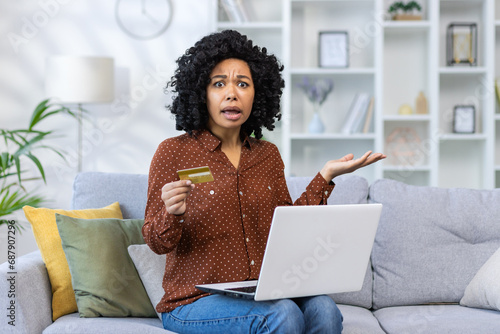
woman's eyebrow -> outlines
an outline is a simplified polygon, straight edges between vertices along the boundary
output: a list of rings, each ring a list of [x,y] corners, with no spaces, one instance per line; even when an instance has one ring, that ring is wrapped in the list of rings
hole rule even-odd
[[[219,79],[226,79],[227,77],[227,75],[216,75],[212,77],[211,76],[210,80]]]
[[[210,80],[219,79],[227,79],[227,75],[222,75],[222,74],[220,75],[214,75],[214,76],[210,78]],[[249,77],[245,75],[237,75],[236,77],[239,79],[244,79],[251,80],[250,77]]]
[[[245,75],[237,75],[237,78],[241,79],[245,78],[243,79],[251,80],[251,78]]]

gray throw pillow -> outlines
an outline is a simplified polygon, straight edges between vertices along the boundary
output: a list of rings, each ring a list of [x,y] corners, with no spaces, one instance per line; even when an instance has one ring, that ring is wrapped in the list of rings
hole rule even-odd
[[[490,309],[500,311],[500,247],[486,262],[477,273],[467,287],[463,296],[460,302],[461,305],[476,308]]]
[[[131,245],[128,247],[128,251],[131,258],[143,283],[148,296],[152,305],[156,306],[160,301],[164,294],[162,283],[165,269],[166,255],[158,255],[151,250],[148,245],[142,244],[144,245]],[[161,320],[161,313],[157,313],[158,316]]]

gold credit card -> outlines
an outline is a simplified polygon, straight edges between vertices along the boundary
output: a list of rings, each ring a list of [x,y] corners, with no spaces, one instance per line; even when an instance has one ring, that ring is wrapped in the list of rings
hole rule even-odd
[[[181,170],[177,171],[178,175],[181,180],[186,180],[188,179],[192,181],[192,183],[200,183],[214,181],[214,178],[208,166],[203,166],[205,167],[200,167],[188,169]]]

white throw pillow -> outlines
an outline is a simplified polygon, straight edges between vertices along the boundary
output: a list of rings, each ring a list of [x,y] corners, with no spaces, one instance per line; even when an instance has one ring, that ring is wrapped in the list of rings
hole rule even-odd
[[[162,284],[165,267],[166,255],[159,255],[153,252],[146,243],[141,245],[130,245],[128,248],[128,252],[132,260],[141,279],[147,294],[154,308],[159,303],[164,294]],[[161,313],[156,312],[161,321]]]
[[[463,297],[460,301],[460,305],[470,307],[496,310],[500,311],[500,247],[485,263],[476,274],[467,287]]]

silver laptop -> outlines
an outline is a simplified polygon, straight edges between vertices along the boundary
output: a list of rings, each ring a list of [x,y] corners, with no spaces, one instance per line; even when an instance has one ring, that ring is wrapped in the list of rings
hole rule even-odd
[[[218,293],[251,299],[258,301],[319,295],[344,292],[357,291],[362,288],[382,208],[382,204],[351,204],[347,205],[293,206],[276,207],[261,268],[259,280],[197,285],[198,289],[212,293]]]

